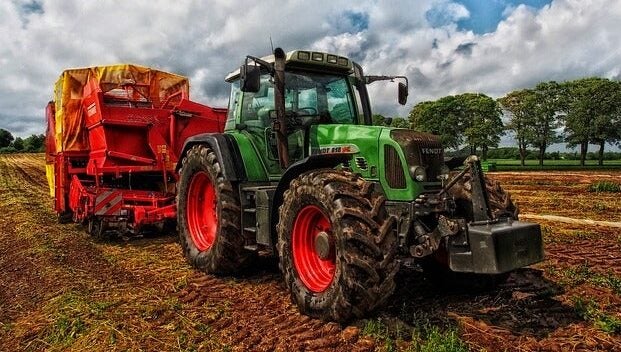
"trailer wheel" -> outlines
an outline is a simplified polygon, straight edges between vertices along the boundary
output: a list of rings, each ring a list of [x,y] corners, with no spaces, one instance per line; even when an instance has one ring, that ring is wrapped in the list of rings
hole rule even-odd
[[[479,292],[492,290],[506,281],[509,275],[508,273],[498,274],[480,274],[455,272],[450,269],[448,263],[448,253],[444,241],[439,249],[431,256],[424,258],[421,263],[425,276],[436,285],[446,290],[469,292]],[[518,220],[519,209],[512,201],[510,195],[501,187],[500,183],[485,176],[485,186],[488,194],[490,211],[494,217],[504,216]],[[455,199],[457,207],[457,216],[466,218],[469,222],[473,220],[471,178],[470,173],[467,174],[448,191]]]
[[[70,211],[67,211],[60,213],[57,215],[59,224],[63,224],[72,223],[74,214]]]
[[[182,162],[177,199],[177,214],[180,240],[185,256],[189,263],[198,269],[207,273],[230,274],[238,271],[247,265],[254,253],[244,249],[245,241],[241,233],[240,201],[231,183],[223,177],[220,164],[212,149],[204,145],[196,145],[189,150]]]
[[[93,217],[88,220],[88,233],[97,241],[104,241],[109,239],[109,236],[107,236],[107,232],[105,227],[101,220],[94,217]]]
[[[285,192],[283,203],[279,210],[278,237],[278,250],[280,258],[280,267],[293,301],[302,313],[325,320],[344,322],[352,318],[361,317],[386,301],[395,289],[394,277],[400,266],[396,259],[397,241],[393,231],[394,218],[389,217],[384,208],[385,197],[372,190],[374,185],[349,172],[327,169],[306,173],[293,180],[289,189]]]

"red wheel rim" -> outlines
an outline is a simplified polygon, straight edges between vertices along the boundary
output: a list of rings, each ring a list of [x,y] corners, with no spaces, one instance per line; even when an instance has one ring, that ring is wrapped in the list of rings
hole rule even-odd
[[[315,247],[315,239],[320,232],[331,233],[331,224],[329,218],[316,206],[310,205],[303,208],[298,214],[294,224],[292,235],[292,249],[294,265],[300,279],[309,291],[317,293],[325,291],[330,285],[334,277],[335,267],[335,255],[334,250],[327,259],[320,258]]]
[[[215,241],[218,221],[217,214],[216,194],[215,189],[208,175],[204,172],[198,172],[192,177],[188,191],[188,197],[186,217],[191,238],[194,244],[198,250],[204,251],[210,248]]]

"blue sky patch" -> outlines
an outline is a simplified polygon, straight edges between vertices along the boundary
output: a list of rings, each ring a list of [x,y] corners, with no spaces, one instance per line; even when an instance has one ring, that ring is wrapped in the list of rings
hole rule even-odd
[[[20,5],[22,11],[25,15],[32,14],[30,13],[42,14],[44,13],[43,6],[40,1],[34,0],[29,1],[31,2],[26,2]]]
[[[478,35],[495,31],[499,22],[504,19],[505,15],[504,13],[507,8],[516,7],[522,4],[538,9],[550,4],[553,0],[456,0],[455,2],[460,4],[466,7],[470,13],[470,17],[462,19],[457,22],[458,28],[464,30],[471,30]]]
[[[428,23],[433,27],[440,27],[448,25],[454,22],[455,18],[454,19],[454,14],[449,11],[445,6],[434,6],[425,13],[425,17]]]
[[[338,31],[340,32],[357,33],[367,29],[369,25],[369,14],[365,12],[344,11],[339,17],[336,21],[336,26]]]

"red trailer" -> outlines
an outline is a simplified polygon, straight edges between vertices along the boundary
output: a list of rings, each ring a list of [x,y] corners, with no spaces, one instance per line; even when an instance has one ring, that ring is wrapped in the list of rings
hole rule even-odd
[[[149,227],[160,228],[168,223],[174,223],[176,216],[175,196],[177,176],[175,166],[186,138],[202,133],[223,131],[227,109],[213,108],[190,101],[188,79],[178,75],[134,65],[115,65],[65,70],[55,84],[55,100],[48,104],[46,110],[47,123],[46,148],[47,173],[51,193],[54,197],[54,208],[60,220],[87,223],[91,234],[101,236],[109,229],[133,233]]]

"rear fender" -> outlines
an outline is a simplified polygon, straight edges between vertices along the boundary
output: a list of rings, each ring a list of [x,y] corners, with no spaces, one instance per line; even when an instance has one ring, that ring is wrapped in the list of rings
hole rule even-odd
[[[194,145],[203,144],[207,145],[215,152],[219,162],[223,169],[223,174],[226,179],[230,181],[246,181],[246,175],[239,148],[234,138],[226,134],[220,133],[204,133],[188,138],[184,145],[175,169],[178,173],[181,167],[184,156]]]

